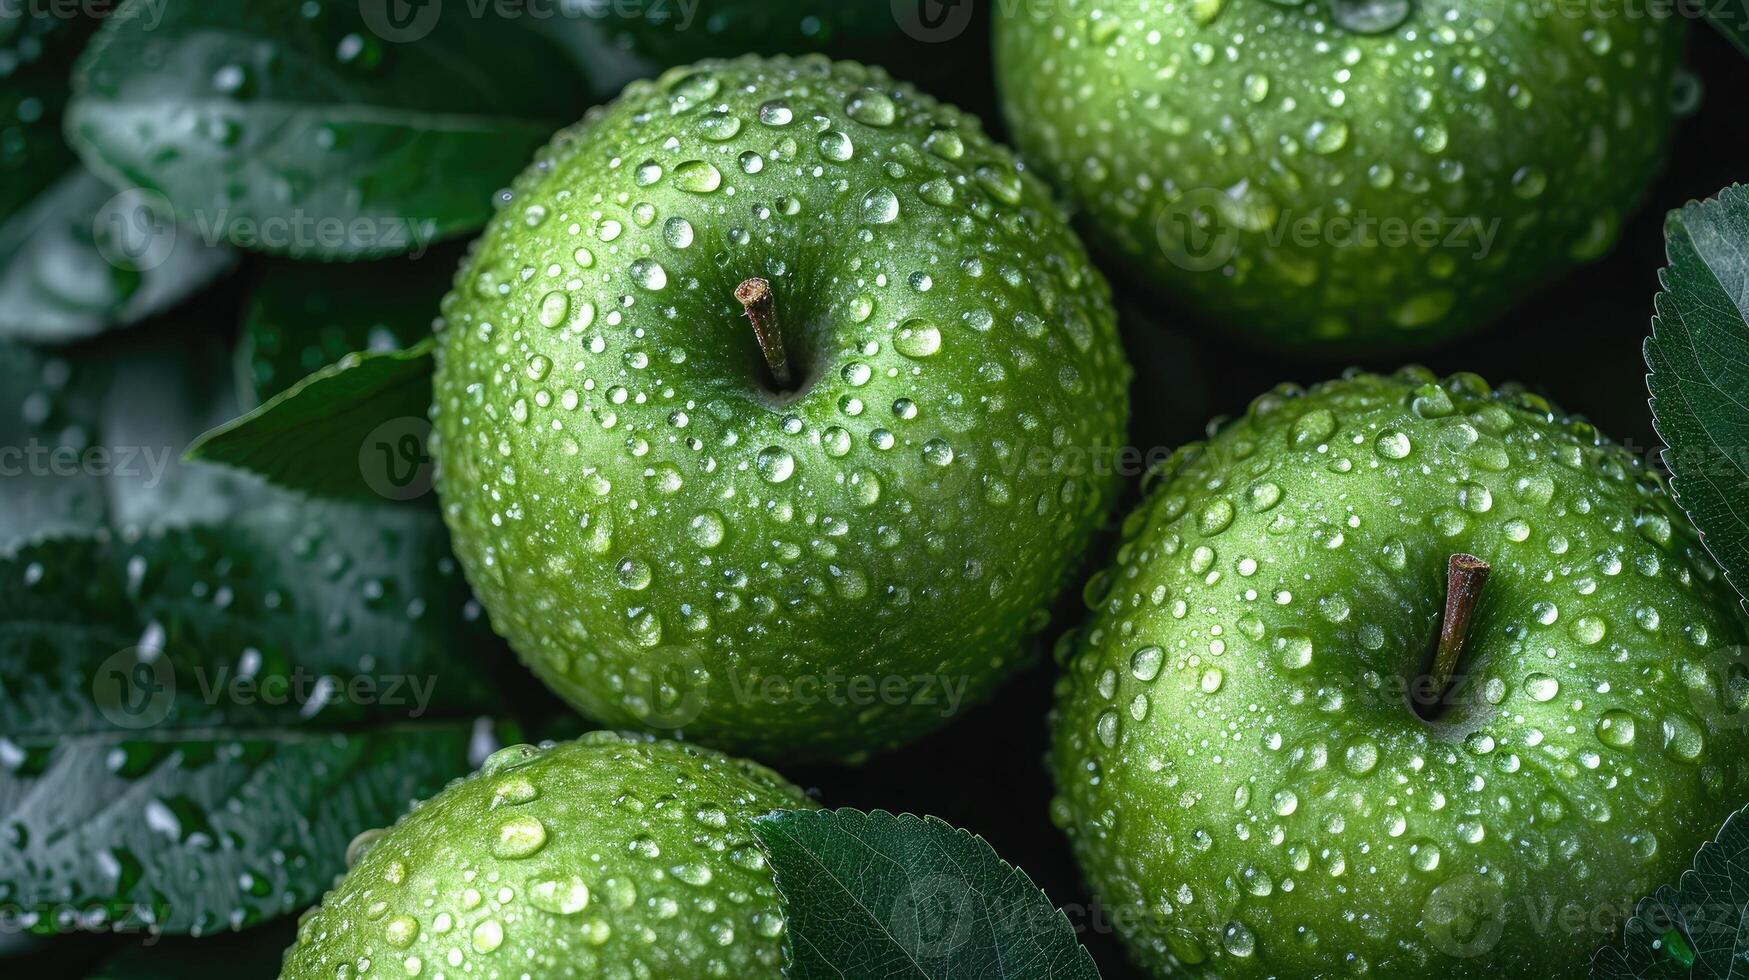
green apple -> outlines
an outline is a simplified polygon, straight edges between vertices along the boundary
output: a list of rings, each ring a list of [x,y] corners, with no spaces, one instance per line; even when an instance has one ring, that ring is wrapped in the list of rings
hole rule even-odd
[[[1088,586],[1093,619],[1065,643],[1051,758],[1058,789],[1052,812],[1137,959],[1156,974],[1240,978],[1338,976],[1477,978],[1584,977],[1591,951],[1614,936],[1640,896],[1675,878],[1749,792],[1743,686],[1746,627],[1736,599],[1658,479],[1636,458],[1535,396],[1412,368],[1391,377],[1355,375],[1305,391],[1284,386],[1158,472],[1147,502],[1127,522],[1116,565]]]
[[[777,980],[781,975],[785,921],[777,888],[749,822],[775,809],[809,807],[801,793],[768,769],[694,747],[603,732],[542,749],[523,744],[498,751],[478,771],[416,807],[388,831],[363,834],[349,851],[350,872],[300,921],[297,942],[286,954],[281,980],[322,980],[377,976],[517,976],[542,978],[660,977],[666,980]]]
[[[1623,0],[1545,5],[1534,0],[1331,0],[1287,5],[1253,0],[1068,0],[1002,6],[995,29],[999,86],[1017,144],[1085,210],[1085,226],[1140,276],[1220,322],[1273,346],[1382,350],[1426,345],[1487,323],[1542,284],[1611,248],[1622,221],[1660,165],[1671,124],[1683,33],[1679,20]]]
[[[1111,453],[1126,431],[1128,375],[1107,287],[1043,187],[969,118],[870,67],[805,58],[701,63],[630,87],[621,99],[558,137],[517,183],[444,302],[434,395],[440,494],[462,564],[496,626],[542,679],[584,713],[613,726],[675,730],[744,754],[855,758],[936,728],[1020,666],[1114,499],[1120,475]]]

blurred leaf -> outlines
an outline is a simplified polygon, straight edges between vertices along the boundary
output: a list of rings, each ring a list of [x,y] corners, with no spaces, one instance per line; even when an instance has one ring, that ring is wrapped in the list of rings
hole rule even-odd
[[[1624,945],[1601,948],[1591,962],[1591,980],[1673,980],[1695,977],[1741,980],[1749,974],[1749,938],[1740,930],[1749,909],[1749,812],[1748,808],[1729,816],[1714,841],[1703,844],[1690,870],[1683,873],[1677,886],[1661,886],[1654,895],[1642,900],[1624,930]]]
[[[32,932],[143,930],[202,933],[265,921],[315,900],[341,870],[344,847],[355,833],[392,822],[412,802],[475,766],[492,733],[475,716],[504,711],[489,672],[498,659],[479,655],[488,636],[431,508],[313,502],[207,466],[120,472],[121,451],[140,445],[174,448],[226,408],[226,358],[214,345],[149,346],[94,363],[0,347],[0,445],[44,447],[0,472],[0,670],[0,862],[0,906],[26,911]],[[40,520],[34,528],[11,518],[17,503]]]
[[[235,258],[228,250],[205,247],[183,232],[143,194],[122,194],[81,168],[61,135],[62,114],[70,94],[68,75],[74,55],[98,24],[77,5],[64,6],[67,16],[51,15],[41,4],[0,5],[0,25],[9,25],[0,42],[0,119],[8,120],[0,158],[7,176],[0,184],[0,337],[46,342],[77,340],[116,326],[129,325],[169,309],[230,268]]]
[[[241,358],[247,408],[255,407],[353,351],[384,352],[409,347],[431,334],[443,295],[449,290],[462,250],[447,246],[417,260],[399,259],[375,263],[332,266],[288,262],[273,265],[251,297],[245,319]]]
[[[931,818],[844,809],[835,811],[785,810],[758,819],[754,829],[767,851],[785,904],[789,953],[785,976],[796,980],[1097,980],[1098,971],[1067,919],[1024,873],[1003,861],[983,838]]]
[[[1716,199],[1690,204],[1669,216],[1666,231],[1669,265],[1661,271],[1652,336],[1644,345],[1657,432],[1668,447],[1663,457],[1673,473],[1672,490],[1741,596],[1749,585],[1749,322],[1749,187],[1727,187]]]
[[[251,472],[281,486],[319,496],[354,499],[417,497],[429,488],[430,459],[425,449],[430,427],[425,421],[432,399],[433,339],[429,337],[406,350],[353,353],[299,382],[259,408],[201,436],[187,452],[190,459],[220,463]]]
[[[83,339],[110,328],[131,325],[171,309],[235,267],[236,254],[228,248],[205,246],[175,224],[150,194],[117,191],[74,164],[66,175],[0,226],[0,337],[43,343],[62,343]]]
[[[253,250],[329,260],[420,253],[435,241],[481,227],[491,213],[491,196],[511,180],[554,132],[579,117],[587,103],[581,78],[558,49],[533,32],[474,4],[412,4],[407,24],[392,17],[400,4],[255,0],[245,3],[129,1],[109,19],[79,64],[67,130],[86,164],[120,184],[145,187],[168,198],[178,216],[203,234]]]
[[[193,344],[170,350],[161,344],[142,345],[130,337],[128,342],[109,345],[104,356],[55,354],[0,341],[0,555],[30,540],[107,528],[132,534],[149,527],[218,522],[249,507],[261,495],[254,481],[218,468],[178,466],[177,458],[190,436],[231,417],[230,399],[214,394],[227,385],[227,362],[215,344]]]

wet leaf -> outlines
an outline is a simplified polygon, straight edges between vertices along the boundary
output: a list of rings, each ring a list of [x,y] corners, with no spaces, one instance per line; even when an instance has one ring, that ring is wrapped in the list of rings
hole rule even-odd
[[[1095,980],[1100,974],[1068,921],[1024,873],[1003,861],[982,838],[932,818],[844,809],[836,811],[786,810],[759,819],[754,827],[769,856],[788,915],[789,963],[784,974],[791,980],[900,980]]]
[[[167,198],[176,215],[201,235],[252,250],[328,260],[421,253],[436,241],[480,227],[491,213],[491,199],[555,130],[579,117],[587,104],[580,75],[559,50],[521,24],[468,4],[417,4],[405,24],[384,15],[398,5],[264,0],[241,3],[165,3],[131,0],[111,17],[80,62],[66,129],[87,164],[116,183],[147,188]]]
[[[1749,188],[1733,185],[1714,199],[1689,205],[1669,216],[1666,226],[1669,265],[1661,271],[1652,335],[1644,346],[1657,431],[1668,447],[1663,456],[1673,475],[1672,490],[1740,595],[1749,596],[1749,495],[1749,401],[1749,292]]]

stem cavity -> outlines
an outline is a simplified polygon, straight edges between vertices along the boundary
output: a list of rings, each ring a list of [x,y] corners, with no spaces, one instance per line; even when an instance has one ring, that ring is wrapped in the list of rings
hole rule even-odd
[[[736,298],[745,309],[777,390],[786,391],[792,388],[793,379],[776,309],[774,294],[770,283],[764,278],[750,278],[742,283],[735,291]]]
[[[1448,588],[1443,619],[1427,676],[1428,684],[1415,692],[1415,708],[1424,719],[1432,720],[1443,710],[1447,692],[1465,651],[1474,616],[1491,572],[1491,566],[1480,558],[1467,554],[1455,554],[1450,559],[1448,569]]]

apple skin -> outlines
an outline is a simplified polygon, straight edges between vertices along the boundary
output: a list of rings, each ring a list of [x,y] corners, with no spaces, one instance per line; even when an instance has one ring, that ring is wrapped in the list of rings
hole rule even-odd
[[[1080,574],[1080,559],[1115,498],[1121,475],[1098,458],[1125,434],[1128,375],[1108,291],[1045,188],[963,114],[870,67],[808,58],[701,63],[640,84],[557,138],[523,177],[462,270],[440,322],[434,412],[440,495],[462,565],[496,627],[547,685],[589,716],[614,727],[675,731],[741,754],[854,760],[935,729],[1030,659],[1054,598]],[[770,280],[801,392],[777,395],[735,288],[754,276]]]
[[[1739,673],[1746,632],[1738,602],[1661,484],[1637,459],[1533,395],[1412,368],[1391,377],[1358,374],[1305,391],[1284,386],[1158,472],[1146,504],[1127,520],[1117,563],[1088,586],[1091,622],[1064,641],[1050,764],[1059,790],[1051,810],[1137,960],[1155,974],[1234,978],[1339,976],[1489,978],[1585,977],[1591,951],[1615,938],[1637,899],[1675,878],[1749,792],[1739,691],[1722,708],[1716,680]],[[1448,708],[1430,725],[1406,703],[1442,619],[1448,556],[1467,552],[1493,564]]]
[[[801,792],[764,767],[675,742],[600,732],[558,746],[510,746],[492,755],[480,770],[419,805],[366,847],[355,841],[352,867],[319,906],[300,918],[297,942],[286,954],[281,980],[330,980],[338,976],[443,972],[538,977],[544,980],[645,976],[692,980],[722,977],[780,980],[783,957],[783,909],[773,873],[765,863],[750,821],[775,809],[812,808]]]
[[[1088,233],[1144,280],[1221,324],[1269,347],[1345,352],[1419,348],[1484,325],[1566,270],[1603,255],[1664,157],[1684,30],[1675,19],[1627,15],[1614,0],[1586,6],[1584,15],[1531,12],[1536,0],[1439,0],[1409,4],[1406,21],[1380,34],[1355,33],[1332,21],[1324,3],[1284,5],[1253,0],[1113,0],[1101,3],[1019,3],[998,12],[994,33],[1000,92],[1017,147],[1083,209]]]

